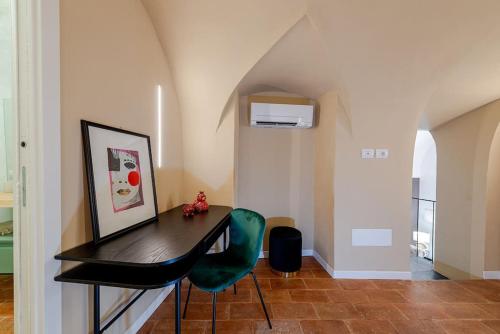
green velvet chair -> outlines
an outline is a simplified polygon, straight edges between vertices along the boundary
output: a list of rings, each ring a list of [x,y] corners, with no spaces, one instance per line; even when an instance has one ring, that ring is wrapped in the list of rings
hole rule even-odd
[[[183,317],[185,318],[189,301],[191,290],[193,284],[202,290],[212,293],[213,312],[212,319],[212,333],[215,333],[216,321],[216,297],[218,292],[221,292],[232,285],[234,286],[234,292],[236,295],[236,282],[250,274],[255,284],[270,330],[272,327],[264,301],[255,275],[253,271],[258,259],[261,250],[266,223],[264,218],[259,213],[244,209],[236,209],[231,212],[229,231],[230,240],[227,249],[220,253],[206,254],[197,262],[188,277],[190,281]]]

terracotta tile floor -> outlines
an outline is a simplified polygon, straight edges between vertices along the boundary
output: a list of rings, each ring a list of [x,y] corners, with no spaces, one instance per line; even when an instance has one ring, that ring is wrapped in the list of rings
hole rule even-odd
[[[217,333],[356,333],[451,334],[500,333],[500,281],[409,281],[333,280],[312,257],[304,257],[302,270],[298,278],[283,280],[272,273],[266,260],[260,260],[255,270],[258,277],[273,324],[273,331],[269,331],[253,282],[249,277],[238,283],[238,294],[234,295],[231,288],[218,296],[217,313]],[[187,319],[182,324],[184,333],[211,333],[211,300],[209,294],[193,288]],[[11,334],[13,330],[13,275],[0,275],[0,334]],[[172,333],[174,328],[173,293],[164,302],[142,328],[140,333]],[[184,283],[182,296],[184,302],[188,284]]]
[[[250,277],[238,283],[238,294],[234,295],[232,289],[218,295],[217,312],[217,333],[298,333],[302,334],[315,333],[357,333],[449,334],[500,333],[500,281],[409,281],[333,280],[312,257],[304,257],[302,270],[298,278],[285,280],[276,276],[271,272],[266,260],[260,260],[255,271],[260,283],[273,325],[273,331],[269,331],[257,294]],[[186,320],[182,322],[183,333],[211,333],[211,300],[209,294],[193,288]],[[172,293],[146,323],[139,333],[173,333],[174,325],[173,318],[174,314],[173,295]],[[183,282],[183,303],[187,293],[188,282]]]
[[[13,333],[13,276],[0,274],[0,334],[9,334]]]

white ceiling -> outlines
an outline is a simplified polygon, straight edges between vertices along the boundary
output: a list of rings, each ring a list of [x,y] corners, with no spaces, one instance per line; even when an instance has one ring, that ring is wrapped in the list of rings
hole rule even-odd
[[[478,107],[500,98],[500,35],[498,31],[499,27],[495,27],[495,29],[471,45],[457,61],[456,63],[450,65],[447,72],[442,75],[441,80],[435,88],[425,108],[428,123],[432,125],[437,125],[465,113]]]
[[[376,113],[390,108],[395,112],[414,112],[422,114],[427,126],[432,128],[463,113],[500,97],[500,62],[500,49],[499,45],[500,37],[500,0],[421,0],[417,1],[395,0],[373,1],[309,0],[309,15],[317,27],[329,51],[343,88],[349,94],[351,109],[371,108]],[[486,90],[482,88],[492,85]]]
[[[296,3],[302,1],[304,17],[291,27],[240,80],[238,87],[241,94],[250,94],[263,90],[283,90],[314,98],[331,89],[340,90],[343,105],[349,106],[349,112],[360,121],[370,112],[385,118],[400,112],[420,122],[422,128],[433,128],[469,111],[500,98],[500,0],[494,0],[320,0],[294,0],[294,11],[301,7]],[[162,1],[143,0],[159,32],[164,48],[168,50],[172,66],[181,66],[189,50],[181,56],[180,50],[182,38],[194,38],[198,36],[187,31],[179,32],[180,24],[189,26],[188,22],[195,22],[202,30],[203,12],[194,10],[182,12],[183,21],[168,28],[165,22],[176,19],[175,13],[165,9],[159,12]],[[220,26],[220,31],[235,34],[243,41],[253,36],[249,25],[239,27],[238,20],[206,21]],[[226,17],[234,17],[242,5],[249,12],[248,1],[234,1],[224,8]],[[270,10],[264,6],[257,8],[252,6],[253,16],[263,22]],[[211,68],[216,61],[209,47],[200,61],[206,62],[203,68]],[[220,60],[229,66],[232,58],[236,63],[239,58],[234,56]],[[171,10],[183,2],[169,0]],[[230,50],[236,51],[246,45],[226,40],[238,47]],[[186,72],[193,67],[185,63]],[[175,75],[178,69],[172,68]]]
[[[311,25],[309,19],[305,16],[282,37],[269,51],[247,74],[240,83],[238,89],[240,95],[249,95],[264,91],[281,90],[315,99],[334,87],[334,79],[326,51],[318,34]]]
[[[239,88],[243,95],[257,92],[262,84],[314,98],[331,89],[340,89],[347,92],[350,100],[346,103],[354,107],[373,103],[373,109],[384,109],[387,105],[409,109],[421,114],[420,128],[432,128],[492,101],[500,98],[500,11],[500,1],[392,1],[374,2],[360,1],[310,0],[308,14],[293,27],[254,67],[241,82]]]

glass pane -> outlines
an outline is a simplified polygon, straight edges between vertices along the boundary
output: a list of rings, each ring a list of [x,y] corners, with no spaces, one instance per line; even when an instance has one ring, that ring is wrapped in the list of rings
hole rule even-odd
[[[10,186],[13,176],[13,139],[14,134],[13,130],[12,97],[13,92],[12,87],[13,69],[12,65],[13,55],[13,44],[12,40],[13,36],[12,30],[11,9],[11,0],[0,0],[0,191],[12,191]]]
[[[419,248],[419,256],[433,260],[433,245],[434,223],[434,210],[432,202],[424,201],[420,201],[419,210],[419,215],[417,236]]]
[[[10,197],[13,190],[14,158],[14,121],[12,97],[13,91],[13,40],[11,0],[0,0],[0,193],[8,193],[6,194],[1,194],[3,198]],[[11,226],[13,217],[13,209],[5,206],[0,209],[0,235],[5,234],[5,230],[11,230]],[[0,262],[0,273],[4,267]]]
[[[3,101],[3,105],[5,132],[5,138],[6,174],[6,180],[11,184],[14,175],[14,151],[13,153],[14,145],[14,130],[13,126],[14,122],[12,103],[12,99],[6,99]],[[8,188],[12,188],[10,185]],[[10,189],[4,189],[5,191]]]
[[[435,203],[428,201],[413,198],[412,218],[411,239],[411,252],[412,256],[416,256],[428,259],[432,261],[434,257],[435,208]]]

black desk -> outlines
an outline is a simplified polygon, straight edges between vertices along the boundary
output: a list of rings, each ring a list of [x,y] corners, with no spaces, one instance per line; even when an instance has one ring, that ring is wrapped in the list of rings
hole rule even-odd
[[[83,262],[71,269],[55,277],[55,281],[94,285],[94,334],[102,333],[113,323],[138,299],[148,290],[160,288],[175,284],[175,299],[176,333],[180,333],[180,304],[181,282],[183,278],[187,276],[197,259],[208,251],[218,238],[224,233],[224,249],[225,247],[225,232],[230,221],[229,216],[232,208],[223,206],[211,206],[208,212],[200,214],[187,218],[182,215],[182,205],[159,215],[159,222],[146,225],[113,239],[98,245],[90,242],[66,251],[54,257],[59,260]],[[117,315],[101,328],[100,319],[100,286],[106,286],[137,289],[144,290],[121,310]]]

